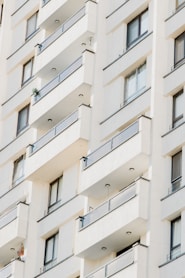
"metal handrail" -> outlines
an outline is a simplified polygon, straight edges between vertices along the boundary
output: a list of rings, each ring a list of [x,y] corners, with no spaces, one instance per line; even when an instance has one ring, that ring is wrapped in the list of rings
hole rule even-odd
[[[84,158],[83,169],[83,170],[90,166],[103,157],[119,146],[124,143],[139,132],[139,120],[138,120],[132,124],[117,135],[107,142],[101,146]]]
[[[132,198],[136,196],[136,183],[133,183],[110,199],[99,206],[82,217],[80,217],[80,229],[84,228],[90,224],[101,218],[107,214],[108,213],[122,205],[128,201]]]
[[[36,96],[34,96],[34,102],[36,102],[40,100],[40,99],[46,95],[52,90],[66,79],[73,73],[82,66],[83,58],[81,55],[77,60],[76,60],[68,67],[59,74],[42,88],[38,92]]]
[[[39,54],[51,44],[57,39],[66,31],[69,29],[85,15],[85,7],[83,7],[76,13],[65,21],[60,27],[56,29],[56,31],[46,38],[43,42],[39,44],[38,50],[38,54]]]
[[[9,212],[4,215],[3,214],[0,218],[0,229],[1,229],[8,224],[17,218],[17,207],[16,207]]]
[[[111,277],[115,274],[121,271],[127,267],[131,265],[136,262],[137,262],[136,255],[137,257],[137,249],[140,248],[146,248],[148,247],[140,243],[135,243],[137,244],[133,244],[132,247],[117,257],[103,266],[92,272],[86,276],[84,277],[86,278],[90,278]]]
[[[60,122],[54,127],[50,130],[43,136],[33,144],[31,149],[30,151],[30,155],[34,153],[40,149],[40,148],[44,146],[58,135],[64,131],[67,128],[71,125],[78,120],[78,110],[77,110]]]
[[[94,272],[86,276],[86,278],[94,278],[105,277],[109,277],[122,270],[130,265],[134,263],[134,248],[132,248],[130,249],[119,256],[107,264],[100,268]]]

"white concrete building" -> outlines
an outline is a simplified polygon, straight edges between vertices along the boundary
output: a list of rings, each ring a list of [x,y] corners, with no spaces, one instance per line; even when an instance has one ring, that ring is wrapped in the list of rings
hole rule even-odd
[[[80,278],[185,278],[185,176],[183,172],[185,162],[185,0],[0,0],[0,212],[0,278]]]

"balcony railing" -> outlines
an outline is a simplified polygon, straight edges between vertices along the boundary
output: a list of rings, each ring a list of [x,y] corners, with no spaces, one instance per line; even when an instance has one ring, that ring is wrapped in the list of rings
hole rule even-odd
[[[82,56],[81,56],[68,67],[58,75],[52,80],[43,87],[37,94],[34,98],[34,102],[36,102],[40,100],[40,99],[46,95],[52,90],[66,79],[73,73],[77,70],[82,66]]]
[[[42,0],[42,6],[46,5],[49,1],[52,1],[50,0]]]
[[[21,264],[25,263],[19,260],[20,259],[16,259],[14,260],[10,263],[1,269],[0,270],[0,278],[5,278],[12,277],[15,265],[15,264],[18,265],[16,264]],[[18,277],[18,272],[17,275],[16,277]]]
[[[93,164],[106,155],[119,146],[124,143],[139,132],[139,120],[138,120],[135,122],[116,136],[97,149],[86,157],[84,159],[83,169],[85,169]]]
[[[122,254],[121,255],[102,267],[86,276],[85,278],[93,278],[112,277],[112,276],[120,271],[124,270],[127,267],[131,265],[136,261],[137,261],[137,248],[144,248],[148,247],[141,244],[134,244],[132,248]],[[130,276],[132,276],[131,274]]]
[[[6,214],[0,217],[0,229],[1,229],[17,218],[17,207],[15,207],[15,208]]]
[[[39,45],[38,50],[38,54],[40,53],[57,39],[65,32],[69,29],[85,15],[85,7],[83,7],[76,13],[71,17],[64,22],[60,27],[45,40],[40,44]]]
[[[107,214],[108,213],[122,205],[128,201],[132,198],[136,196],[136,182],[125,189],[121,191],[121,192],[98,207],[84,216],[80,218],[80,229],[84,228],[90,224],[101,218]]]
[[[67,128],[78,120],[78,110],[73,113],[60,122],[53,128],[32,145],[31,144],[30,155],[33,154],[48,143],[53,139],[60,134]]]

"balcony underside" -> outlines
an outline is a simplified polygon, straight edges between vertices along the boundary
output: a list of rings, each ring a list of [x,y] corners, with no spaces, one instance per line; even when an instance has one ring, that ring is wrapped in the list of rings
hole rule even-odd
[[[50,143],[34,154],[29,158],[29,163],[27,173],[27,179],[34,181],[35,180],[40,180],[50,182],[55,179],[62,174],[62,172],[73,164],[79,161],[80,158],[87,153],[87,141],[83,139],[78,139],[69,146],[65,148],[65,147],[61,149],[62,145],[62,139],[55,143]],[[53,147],[56,151],[54,155],[52,152],[51,156],[48,155]]]
[[[26,239],[28,211],[28,206],[22,203],[20,203],[16,208],[5,215],[1,216],[1,220],[0,225],[1,223],[0,232],[0,265],[5,265],[10,262],[12,258],[17,258],[17,252],[19,249],[22,242]]]

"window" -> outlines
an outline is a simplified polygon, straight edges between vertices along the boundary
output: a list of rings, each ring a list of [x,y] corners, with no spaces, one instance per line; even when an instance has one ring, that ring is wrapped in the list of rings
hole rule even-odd
[[[185,6],[185,0],[176,0],[176,6],[177,8],[181,6],[183,6],[183,3]]]
[[[50,191],[49,204],[48,208],[49,212],[50,212],[56,208],[60,203],[61,199],[61,195],[62,185],[63,177],[61,177],[59,178],[50,184]]]
[[[185,32],[183,33],[175,39],[175,66],[179,65],[183,60],[185,57]]]
[[[2,3],[0,6],[0,25],[2,23],[3,13],[3,9],[4,5]]]
[[[173,259],[180,255],[181,251],[181,217],[179,217],[177,218],[171,222],[171,242],[170,255],[170,259]]]
[[[18,112],[18,118],[17,131],[17,135],[28,126],[29,112],[29,105],[28,105],[22,109]]]
[[[45,247],[45,252],[44,265],[45,270],[49,269],[50,268],[54,265],[56,264],[58,248],[58,241],[59,233],[56,233],[51,237],[46,240]]]
[[[13,185],[16,185],[23,180],[24,174],[24,167],[25,159],[25,155],[23,155],[17,159],[14,163],[13,178]]]
[[[182,151],[179,152],[173,156],[172,157],[172,176],[171,180],[172,184],[172,192],[173,192],[180,188],[181,184],[182,172]]]
[[[127,33],[127,47],[128,47],[137,41],[137,40],[148,32],[148,10],[146,10],[135,18],[129,23],[128,22]]]
[[[146,63],[145,63],[131,73],[127,78],[126,76],[125,91],[124,102],[125,104],[129,102],[135,98],[144,91],[144,90],[146,86]]]
[[[33,64],[33,59],[34,58],[30,59],[27,63],[23,65],[23,71],[22,80],[22,84],[26,83],[32,76]]]
[[[181,91],[174,95],[173,98],[173,124],[172,122],[173,128],[177,126],[183,122],[183,109],[184,111],[183,103],[184,99],[183,101],[184,96],[183,94],[183,90],[181,90]]]
[[[27,24],[26,35],[26,39],[28,39],[36,30],[37,24],[38,12],[37,12],[34,14],[29,18],[28,17]]]

